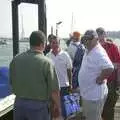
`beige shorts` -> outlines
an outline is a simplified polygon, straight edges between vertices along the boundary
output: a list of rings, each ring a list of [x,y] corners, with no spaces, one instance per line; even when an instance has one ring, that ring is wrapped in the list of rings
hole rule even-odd
[[[83,112],[83,116],[85,116],[85,120],[101,120],[102,119],[101,116],[103,110],[104,102],[105,104],[105,99],[95,101],[87,100],[82,99]]]

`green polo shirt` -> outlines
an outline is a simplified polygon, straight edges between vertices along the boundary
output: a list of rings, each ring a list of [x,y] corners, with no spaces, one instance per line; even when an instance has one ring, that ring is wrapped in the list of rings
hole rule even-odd
[[[23,53],[15,57],[10,64],[10,79],[12,87],[13,92],[17,97],[30,99],[41,100],[48,100],[51,95],[51,92],[54,90],[59,90],[58,80],[57,77],[54,66],[53,65],[51,61],[46,57],[42,54],[38,52],[31,50],[28,51]]]

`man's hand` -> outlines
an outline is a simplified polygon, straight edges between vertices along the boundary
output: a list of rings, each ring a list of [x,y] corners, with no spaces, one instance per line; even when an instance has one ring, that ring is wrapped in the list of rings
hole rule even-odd
[[[71,84],[69,87],[69,92],[72,93],[73,88]]]
[[[99,86],[100,85],[104,83],[106,81],[104,80],[99,76],[98,78],[97,76],[96,82]]]
[[[52,104],[51,108],[52,106],[51,110],[52,108],[52,116],[53,118],[57,118],[61,116],[61,111],[60,106],[56,105],[57,104]]]
[[[115,69],[120,69],[120,63],[113,63]]]
[[[99,86],[100,85],[104,83],[106,79],[110,76],[114,69],[115,68],[105,68],[107,69],[103,69],[100,75],[100,76],[97,77],[96,82]]]

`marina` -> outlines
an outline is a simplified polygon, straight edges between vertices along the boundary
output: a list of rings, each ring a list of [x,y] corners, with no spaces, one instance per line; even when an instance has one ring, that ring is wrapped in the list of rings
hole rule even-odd
[[[13,120],[13,106],[15,98],[15,95],[11,95],[9,96],[8,96],[2,99],[0,99],[0,120]],[[115,113],[114,120],[120,120],[120,99],[119,99],[116,105],[115,109]],[[74,118],[72,114],[71,118],[70,116],[68,120],[82,120],[81,117],[82,113],[81,113],[74,115]]]
[[[13,105],[15,97],[16,96],[12,94],[12,95],[7,96],[4,98],[0,99],[0,120],[5,120],[7,119],[5,118],[10,118],[6,120],[14,120],[13,119]],[[0,48],[1,53],[0,60],[0,66],[4,66],[8,67],[10,62],[11,61],[13,56],[12,45],[12,41],[9,41],[9,44],[5,45],[7,46],[1,45]],[[119,120],[120,118],[120,99],[119,99],[116,105],[115,110],[115,119],[113,120]],[[29,50],[29,43],[27,42],[19,42],[20,53],[26,51],[28,48]],[[79,114],[73,116],[75,117],[71,116],[72,118],[67,119],[70,120],[81,120],[81,113]],[[66,49],[65,41],[63,40],[61,40],[61,47],[64,49]],[[116,39],[115,42],[117,41]]]
[[[43,0],[14,0],[10,3],[12,3],[12,32],[13,38],[12,36],[11,40],[0,40],[0,54],[1,52],[0,59],[0,67],[8,67],[9,69],[9,65],[13,57],[22,52],[24,52],[28,50],[29,49],[29,45],[28,38],[26,38],[22,41],[19,41],[19,36],[18,23],[19,25],[18,16],[18,8],[19,4],[23,2],[24,3],[38,4],[38,28],[44,32],[46,34],[47,34],[46,29],[47,29],[46,16],[46,10],[45,1]],[[0,98],[0,120],[13,120],[13,110],[15,99],[15,95],[13,94],[11,94],[2,98]],[[120,96],[119,99],[116,104],[115,109],[115,116],[114,120],[120,120]],[[73,115],[72,115],[66,120],[82,120],[82,110],[80,113]],[[65,49],[67,48],[66,43],[67,42],[62,39],[61,40],[61,46],[64,50]],[[114,41],[119,47],[120,45],[120,41],[119,39],[115,39]]]

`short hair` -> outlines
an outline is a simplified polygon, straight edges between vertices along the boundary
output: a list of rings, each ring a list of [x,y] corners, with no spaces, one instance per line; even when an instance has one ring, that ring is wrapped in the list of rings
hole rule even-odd
[[[57,37],[55,35],[51,34],[48,36],[48,41],[50,42],[55,39],[57,39]]]
[[[33,31],[30,36],[30,46],[39,46],[40,44],[44,44],[46,40],[46,38],[45,34],[41,31],[40,30],[38,31]]]
[[[84,35],[84,38],[86,38],[90,40],[91,40],[98,37],[97,33],[95,32],[97,31],[91,30],[87,30]]]
[[[48,39],[51,39],[52,36],[55,36],[53,34],[49,34],[48,37]]]
[[[96,31],[99,37],[100,36],[106,34],[105,30],[103,29],[105,28],[100,27],[96,29]]]

